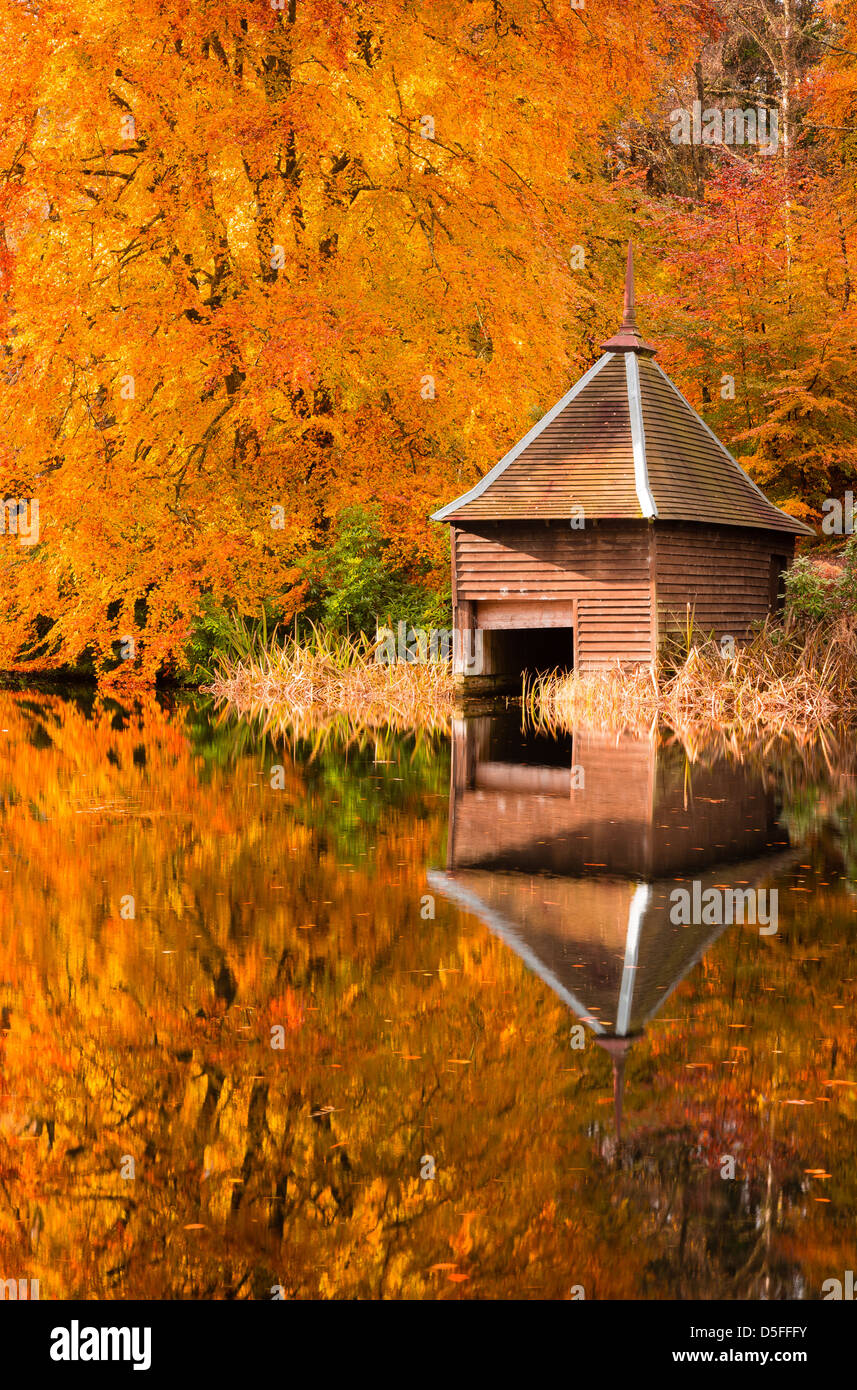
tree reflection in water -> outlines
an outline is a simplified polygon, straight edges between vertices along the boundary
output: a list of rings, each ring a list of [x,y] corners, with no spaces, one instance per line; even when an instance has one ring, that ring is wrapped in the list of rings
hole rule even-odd
[[[42,1298],[268,1298],[276,1285],[289,1297],[564,1297],[577,1284],[591,1297],[819,1297],[822,1281],[853,1265],[855,1082],[853,781],[832,773],[822,753],[689,758],[670,740],[531,740],[507,723],[471,720],[447,740],[391,735],[273,745],[249,726],[220,724],[201,701],[146,697],[129,709],[90,695],[7,694],[0,697],[0,1025],[0,1276],[39,1278]],[[767,939],[755,927],[671,928],[665,910],[671,886],[692,881],[777,885],[780,931]],[[614,1067],[624,1092],[621,1142],[614,1117]],[[585,1017],[586,1047],[569,1048],[569,1029]],[[569,790],[571,765],[585,767],[585,788]],[[720,1177],[723,1155],[735,1157],[735,1179]],[[437,1177],[419,1176],[431,1155]]]

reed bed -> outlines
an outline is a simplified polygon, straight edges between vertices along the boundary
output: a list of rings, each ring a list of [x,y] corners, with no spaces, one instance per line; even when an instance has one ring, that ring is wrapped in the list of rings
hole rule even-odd
[[[830,624],[766,623],[749,642],[724,655],[716,640],[697,638],[691,629],[672,641],[651,665],[568,675],[557,672],[524,677],[522,696],[524,722],[547,732],[589,727],[646,735],[666,723],[688,747],[709,745],[713,737],[724,744],[784,738],[800,743],[832,725],[852,726],[857,718],[857,620],[845,616]],[[208,690],[231,711],[271,729],[299,731],[302,737],[326,731],[337,738],[360,730],[449,731],[459,701],[449,662],[383,663],[376,661],[377,641],[365,636],[346,637],[314,629],[309,637],[255,642],[221,660]]]
[[[340,734],[352,728],[449,729],[454,711],[454,692],[450,664],[442,662],[383,664],[376,660],[377,641],[364,636],[347,637],[315,630],[308,641],[290,637],[243,656],[223,659],[208,690],[217,698],[226,702],[240,715],[265,722],[268,727],[297,728],[306,733],[328,727]]]
[[[714,639],[674,641],[652,665],[622,670],[619,666],[598,673],[565,675],[555,672],[529,678],[524,682],[523,703],[529,723],[547,730],[560,730],[589,725],[641,733],[665,719],[686,741],[709,740],[712,732],[744,738],[763,731],[770,735],[808,735],[833,723],[853,723],[857,715],[857,633],[853,619],[842,618],[836,624],[808,628],[768,623],[746,644],[725,655]]]

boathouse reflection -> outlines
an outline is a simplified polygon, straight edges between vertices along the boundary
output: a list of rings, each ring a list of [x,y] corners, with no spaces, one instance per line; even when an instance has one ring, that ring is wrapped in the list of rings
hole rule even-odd
[[[670,895],[677,885],[697,880],[703,888],[748,888],[766,878],[788,854],[788,839],[778,822],[776,797],[759,772],[725,759],[691,765],[682,746],[657,739],[584,732],[557,739],[525,734],[510,721],[488,717],[456,721],[453,742],[447,870],[429,873],[429,886],[486,923],[569,1007],[613,1060],[617,1137],[621,1136],[622,1090],[626,1053],[674,990],[726,928],[722,925],[674,925],[670,916]]]

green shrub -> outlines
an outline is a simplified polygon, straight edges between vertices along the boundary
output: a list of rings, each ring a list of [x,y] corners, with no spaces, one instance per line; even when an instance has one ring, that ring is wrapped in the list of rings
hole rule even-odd
[[[308,597],[304,617],[320,627],[339,632],[374,634],[377,625],[394,624],[401,620],[418,627],[448,627],[451,621],[448,589],[440,594],[413,580],[389,556],[389,543],[383,533],[377,507],[352,506],[338,515],[329,546],[313,551],[298,565],[308,583]]]
[[[427,629],[451,627],[450,586],[439,593],[409,577],[391,558],[377,508],[355,506],[343,510],[337,518],[328,546],[310,551],[296,566],[307,585],[306,602],[296,624],[301,637],[313,642],[313,628],[340,635],[364,633],[373,637],[377,626],[392,625],[404,620],[409,626]],[[210,682],[221,657],[247,661],[262,654],[283,621],[284,606],[277,594],[260,599],[256,613],[250,617],[239,614],[233,605],[216,602],[210,594],[203,597],[185,653],[185,667],[178,675],[179,680],[195,684]]]
[[[786,604],[789,615],[795,619],[815,622],[833,617],[834,593],[831,582],[823,578],[811,560],[806,557],[799,557],[785,574]]]
[[[800,624],[833,622],[841,618],[857,616],[857,537],[851,537],[840,557],[842,564],[837,574],[825,574],[820,567],[825,562],[806,557],[799,557],[787,571],[785,578],[787,614]]]
[[[262,653],[277,625],[278,617],[275,603],[269,600],[260,601],[258,614],[252,617],[241,615],[231,606],[225,606],[216,602],[211,594],[207,594],[202,598],[190,639],[185,649],[185,669],[178,673],[178,680],[195,684],[212,680],[220,657],[247,660]]]

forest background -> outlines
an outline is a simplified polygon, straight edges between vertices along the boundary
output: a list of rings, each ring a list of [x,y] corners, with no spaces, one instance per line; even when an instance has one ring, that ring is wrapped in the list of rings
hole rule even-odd
[[[448,533],[429,513],[475,482],[588,368],[619,321],[626,241],[635,238],[638,318],[666,370],[757,482],[787,511],[818,525],[823,501],[855,486],[857,298],[854,294],[857,12],[846,0],[443,0],[430,4],[396,0],[217,0],[204,6],[141,0],[131,9],[115,0],[0,0],[5,77],[0,126],[0,496],[38,502],[38,542],[0,535],[0,670],[83,669],[120,682],[198,678],[239,620],[373,631],[376,619],[448,625]],[[672,141],[674,110],[762,107],[779,115],[778,149]]]

